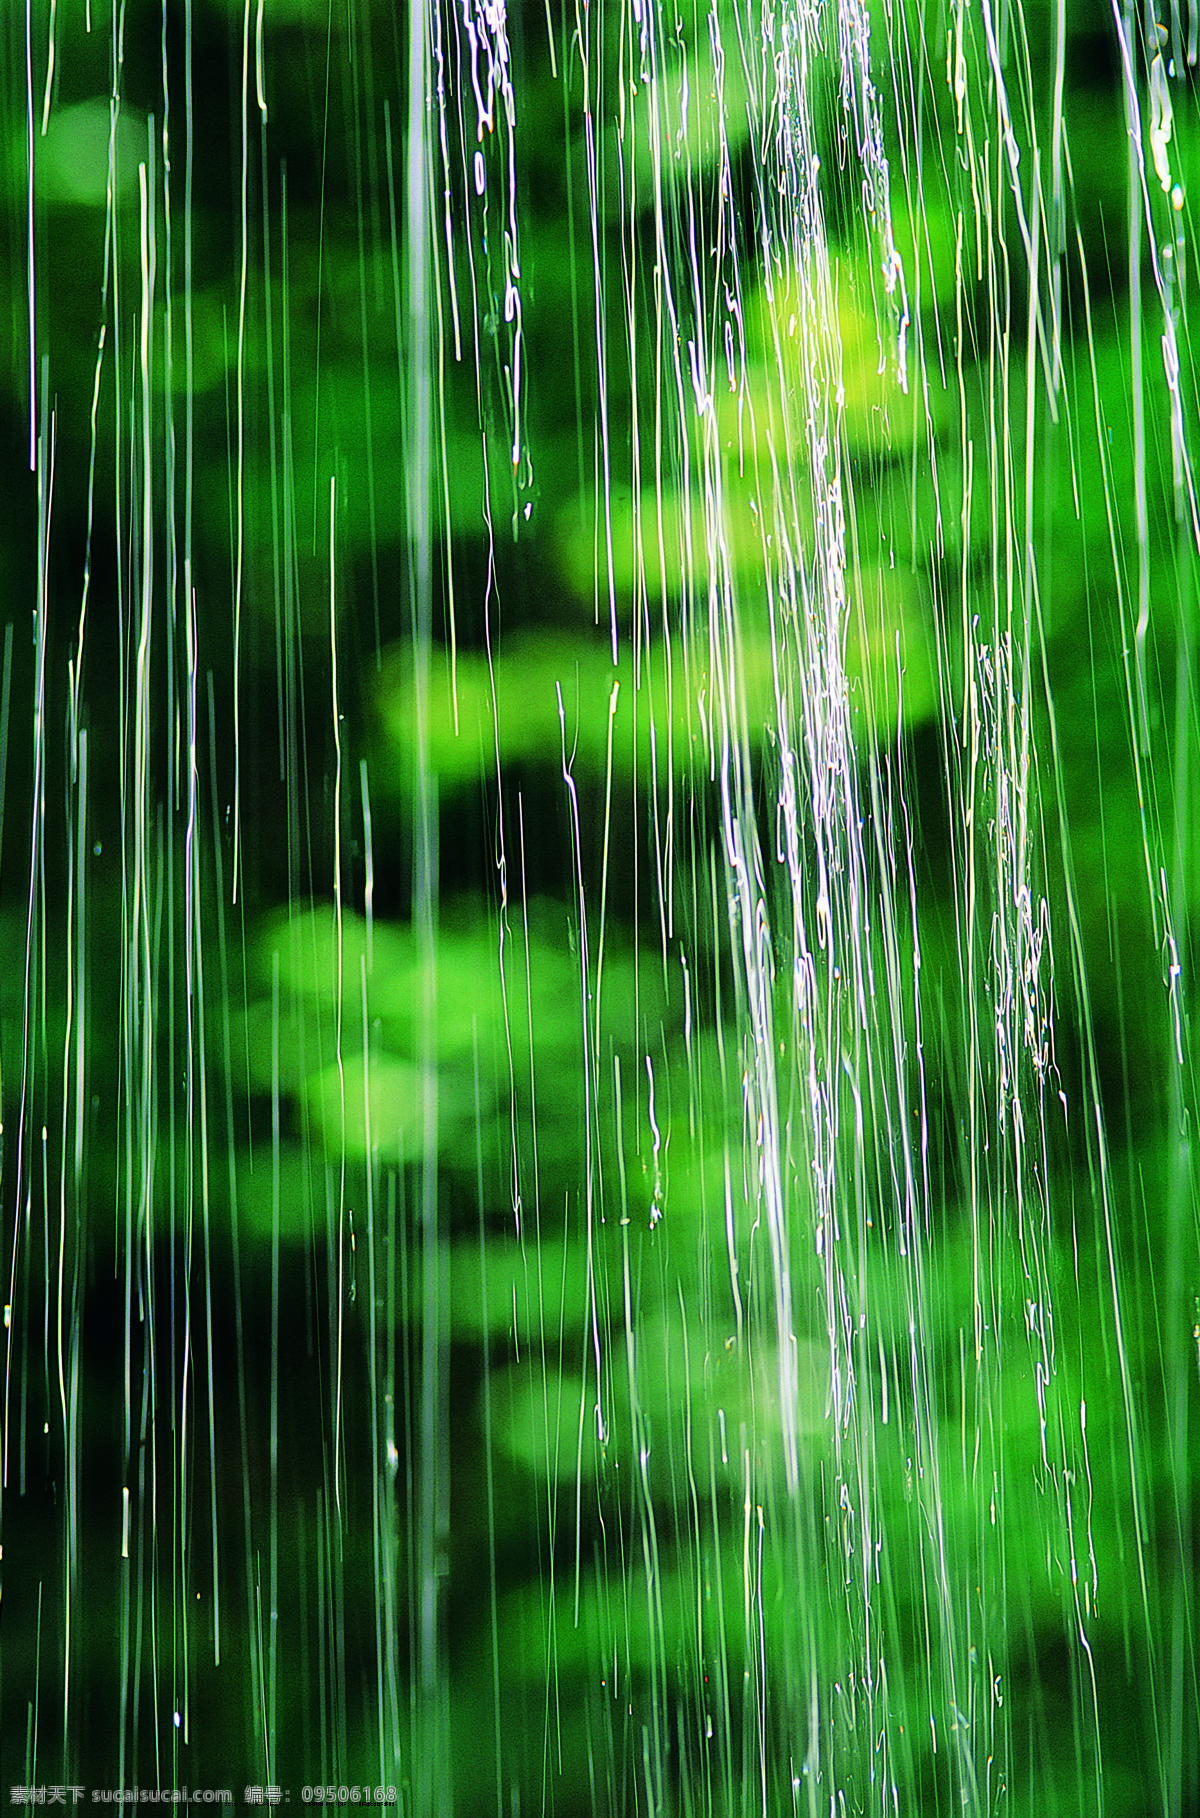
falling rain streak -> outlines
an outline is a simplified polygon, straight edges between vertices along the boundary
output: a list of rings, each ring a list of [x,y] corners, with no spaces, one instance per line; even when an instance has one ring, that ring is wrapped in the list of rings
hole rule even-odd
[[[26,0],[3,15],[8,460],[0,746],[4,1296],[0,1764],[4,1803],[364,1804],[434,1815],[1052,1814],[1184,1818],[1200,1809],[1196,1556],[1200,1327],[1193,1022],[1198,854],[1192,201],[1200,189],[1194,6],[729,0]]]

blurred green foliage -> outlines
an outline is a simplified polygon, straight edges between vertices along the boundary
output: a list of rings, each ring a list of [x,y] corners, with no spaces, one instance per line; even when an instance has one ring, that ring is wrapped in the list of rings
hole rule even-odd
[[[426,118],[447,140],[431,210],[431,423],[410,411],[403,8],[284,0],[257,14],[216,0],[194,10],[191,267],[181,251],[183,9],[128,8],[123,65],[104,26],[61,11],[44,125],[13,99],[4,143],[11,479],[28,505],[22,233],[33,196],[37,411],[57,434],[42,695],[20,600],[13,709],[69,738],[10,777],[3,924],[4,1121],[28,1152],[5,1213],[24,1239],[17,1552],[49,1595],[89,1600],[80,1644],[41,1667],[39,1607],[17,1590],[3,1753],[33,1774],[163,1773],[386,1781],[397,1772],[384,1706],[401,1713],[401,1785],[442,1748],[458,1811],[719,1813],[894,1799],[899,1809],[1141,1814],[1177,1731],[1196,1713],[1191,1661],[1197,1258],[1169,968],[1193,959],[1191,547],[1161,384],[1163,323],[1148,259],[1127,261],[1127,140],[1107,12],[1006,8],[993,49],[981,14],[878,8],[870,24],[891,192],[878,194],[838,87],[848,48],[826,16],[810,50],[827,247],[774,242],[756,64],[733,48],[770,10],[679,8],[654,86],[631,78],[633,27],[623,14],[585,60],[558,16],[513,10],[514,151],[502,96],[485,139],[462,80]],[[1194,91],[1181,70],[1169,156],[1183,206],[1147,183],[1150,226],[1181,233],[1177,327],[1189,432]],[[996,144],[1002,74],[1020,170],[1061,170],[1035,281]],[[433,463],[432,634],[418,638],[415,453]],[[854,791],[856,886],[828,876],[831,775]],[[736,818],[760,854],[762,926],[740,923],[728,829]],[[31,1710],[69,1682],[78,1729],[33,1747]],[[441,883],[425,926],[419,898],[421,791],[431,806]],[[727,203],[740,266],[735,309],[710,234]],[[907,279],[904,355],[881,249],[889,230]],[[1062,140],[1049,138],[1058,21],[1066,31]],[[155,597],[154,653],[136,690],[141,589]],[[1196,1797],[1196,1746],[1176,1743],[1176,1807]],[[997,1036],[1018,999],[1027,1015],[1017,1056]],[[68,1319],[48,1311],[59,1233]],[[1144,365],[1145,449],[1137,445],[1133,353]],[[438,12],[446,38],[487,21]]]

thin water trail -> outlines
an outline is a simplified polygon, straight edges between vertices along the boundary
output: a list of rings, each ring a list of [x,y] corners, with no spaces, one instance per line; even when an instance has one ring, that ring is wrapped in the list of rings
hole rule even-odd
[[[391,1805],[418,1814],[1056,1813],[1186,1818],[1200,1796],[1194,1543],[1200,1292],[1191,1036],[1198,883],[1192,188],[1199,179],[1194,9],[957,0],[937,18],[903,0],[614,0],[563,8],[520,0],[27,0],[2,22],[0,180],[12,329],[0,373],[10,430],[0,751],[0,1203],[4,1230],[0,1754],[12,1805],[181,1793],[195,1803]]]

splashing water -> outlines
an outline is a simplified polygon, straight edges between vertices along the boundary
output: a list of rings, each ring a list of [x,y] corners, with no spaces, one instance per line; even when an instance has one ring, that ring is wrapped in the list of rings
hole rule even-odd
[[[660,0],[542,7],[491,0],[28,0],[4,16],[9,468],[0,748],[4,1252],[1,1759],[7,1802],[377,1803],[426,1814],[1193,1814],[1200,1806],[1195,1545],[1200,1318],[1192,1044],[1197,768],[1192,191],[1200,176],[1195,9],[1120,6]]]

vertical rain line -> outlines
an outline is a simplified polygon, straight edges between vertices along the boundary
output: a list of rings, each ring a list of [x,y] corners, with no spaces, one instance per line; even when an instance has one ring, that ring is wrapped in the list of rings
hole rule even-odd
[[[195,442],[194,411],[193,226],[194,142],[192,0],[184,0],[183,32],[184,146],[182,249],[183,281],[184,431],[182,519],[182,609],[184,618],[186,782],[184,845],[184,981],[186,1013],[184,1112],[185,1126],[186,1237],[189,1348],[191,1344],[191,1262],[197,1204],[199,1199],[204,1277],[204,1337],[210,1522],[212,1547],[214,1655],[219,1658],[219,1627],[216,1486],[216,1420],[213,1363],[213,1282],[209,1215],[203,949],[203,910],[199,812],[199,747],[197,701],[199,656],[192,539]],[[195,1616],[190,1591],[194,1578],[185,1559],[182,1576],[184,1646]],[[190,1687],[185,1670],[181,1710],[182,1743],[190,1741]],[[168,496],[173,527],[178,507],[173,484]],[[174,390],[168,354],[168,396]],[[172,438],[176,419],[172,406],[170,418]]]
[[[335,1053],[337,1070],[339,1128],[346,1128],[346,1095],[343,1046],[344,982],[342,841],[342,744],[338,665],[336,550],[337,493],[336,473],[330,476],[329,515],[329,569],[331,701],[334,760],[333,811],[334,862],[333,867],[333,898],[335,929],[336,996],[335,1001]],[[334,1427],[333,1465],[334,1505],[339,1525],[343,1518],[341,1487],[344,1339],[344,1273],[346,1201],[346,1164],[343,1144],[338,1173]]]
[[[414,679],[413,866],[413,926],[422,982],[419,1014],[423,1139],[420,1172],[421,1283],[417,1573],[419,1710],[416,1719],[415,1803],[417,1818],[447,1818],[452,1810],[447,1676],[443,1669],[441,1586],[448,1533],[447,1374],[446,1288],[439,1217],[437,1168],[436,1015],[437,796],[429,755],[428,711],[432,621],[432,441],[433,427],[430,318],[430,260],[432,156],[428,119],[430,103],[430,21],[425,0],[413,0],[409,11],[406,173],[406,319],[408,354],[405,451]]]
[[[168,57],[166,4],[160,14],[160,72],[163,107],[161,128],[163,260],[163,336],[161,374],[165,406],[162,419],[165,568],[162,596],[166,604],[168,684],[164,692],[163,719],[167,753],[165,821],[166,933],[168,960],[168,1049],[172,1077],[179,1048],[178,935],[175,908],[176,851],[175,825],[181,805],[182,715],[176,686],[179,618],[186,615],[186,600],[181,598],[180,544],[176,512],[177,454],[171,379],[176,329],[173,302],[176,268],[172,216],[171,156],[173,127]],[[193,1359],[191,1280],[194,1200],[189,1106],[185,1097],[182,1138],[174,1089],[167,1097],[173,1247],[176,1205],[180,1205],[180,1265],[171,1270],[171,1335],[173,1376],[178,1358],[177,1402],[172,1409],[174,1522],[171,1539],[172,1608],[170,1630],[174,1643],[171,1660],[172,1769],[179,1773],[182,1713],[187,1708],[190,1667],[189,1571],[186,1554]],[[182,999],[185,1094],[190,1077],[193,1020],[191,997]],[[177,1339],[178,1299],[182,1298],[182,1340]],[[186,953],[188,939],[185,909],[184,977],[190,974]],[[154,156],[153,132],[149,132],[149,153]]]
[[[31,1025],[31,1013],[44,971],[45,708],[47,628],[49,604],[49,541],[54,469],[54,419],[48,415],[48,363],[43,359],[41,419],[37,456],[37,586],[34,632],[34,691],[29,886],[27,902],[23,970],[22,1073],[17,1133],[16,1181],[11,1272],[6,1311],[7,1328],[3,1428],[3,1469],[0,1473],[0,1500],[9,1484],[12,1449],[9,1400],[17,1335],[20,1330],[23,1354],[29,1338],[17,1305],[18,1262],[23,1242],[29,1246],[32,1211],[32,1167],[26,1158],[37,1116],[36,1032]],[[24,1494],[26,1449],[24,1369],[17,1432],[18,1456],[17,1490]]]
[[[73,1096],[75,1113],[73,1183],[70,1207],[73,1224],[69,1395],[62,1377],[63,1311],[63,1259],[60,1247],[59,1348],[65,1455],[65,1524],[63,1758],[64,1771],[73,1773],[71,1715],[71,1652],[79,1599],[81,1455],[82,1437],[79,1400],[83,1307],[80,1272],[86,1258],[87,1214],[84,1132],[88,1000],[86,882],[88,780],[87,731],[81,727],[73,756],[76,764],[76,832],[68,891],[67,923],[70,952],[67,969],[68,1011],[64,1036],[63,1125],[60,1216],[62,1220],[61,1246],[68,1216],[66,1189],[68,1127]],[[74,1044],[74,1088],[70,1083],[72,1029]]]
[[[381,1296],[380,1279],[385,1273],[390,1285],[394,1267],[394,1247],[388,1240],[378,1243],[379,1179],[377,1168],[369,1162],[367,1172],[368,1353],[372,1434],[381,1459],[372,1483],[372,1536],[377,1672],[379,1770],[383,1777],[400,1770],[397,1592],[398,1525],[395,1513],[397,1455],[394,1439],[394,1372],[391,1355],[394,1326]],[[362,966],[362,1011],[365,1043],[371,1041],[367,982],[373,963],[374,892],[374,850],[367,761],[360,764],[363,823],[364,905],[367,949]]]
[[[77,1590],[79,1541],[78,1530],[79,1457],[78,1404],[74,1392],[68,1400],[65,1351],[70,1347],[72,1391],[76,1385],[80,1332],[79,1268],[82,1230],[86,1229],[83,1177],[83,1115],[86,957],[84,904],[86,867],[87,799],[86,729],[80,729],[77,747],[71,754],[76,775],[76,832],[68,857],[67,893],[64,919],[68,946],[65,979],[66,999],[62,1054],[62,1098],[58,1169],[58,1242],[56,1328],[59,1399],[64,1453],[64,1522],[62,1747],[65,1766],[70,1746],[72,1644]],[[73,1096],[76,1118],[72,1193],[68,1194],[68,1153]],[[69,1339],[65,1314],[69,1220],[73,1226],[70,1260],[71,1272]],[[75,1092],[70,1082],[74,1047]]]
[[[28,450],[29,472],[37,472],[37,307],[35,237],[34,105],[33,86],[32,0],[25,0],[25,79],[26,101],[25,137],[26,155],[26,259],[29,413],[29,437]]]
[[[242,30],[240,106],[240,256],[238,305],[236,392],[236,516],[234,566],[232,706],[233,710],[233,848],[231,865],[232,901],[237,903],[241,886],[241,690],[240,683],[242,607],[245,576],[245,499],[246,411],[245,382],[246,326],[250,257],[249,234],[250,71],[252,0],[245,0]],[[259,65],[256,58],[256,83],[260,84]]]
[[[1130,383],[1133,422],[1134,498],[1138,559],[1137,614],[1133,637],[1138,749],[1142,760],[1149,759],[1151,750],[1145,650],[1149,631],[1149,526],[1146,478],[1145,393],[1143,369],[1142,236],[1144,212],[1148,214],[1141,136],[1142,126],[1135,65],[1136,13],[1132,0],[1111,0],[1121,59],[1127,143],[1127,275],[1130,309],[1129,321]]]
[[[138,1082],[135,1095],[137,1134],[131,1161],[137,1168],[137,1226],[140,1260],[144,1363],[138,1472],[139,1595],[138,1680],[147,1626],[153,1692],[157,1703],[160,1600],[158,1510],[159,1378],[161,1366],[155,1275],[155,1193],[158,1133],[156,1064],[158,923],[162,877],[161,830],[155,863],[152,724],[154,633],[154,509],[152,353],[156,263],[153,121],[146,123],[150,150],[138,170],[140,279],[136,396],[139,406],[140,453],[140,469],[134,481],[136,499],[140,491],[140,524],[136,545],[131,534],[131,553],[139,586],[137,645],[134,682],[133,899],[130,946],[138,1051]],[[149,1539],[146,1534],[146,1476],[149,1480]],[[173,1378],[173,1358],[167,1357],[167,1382]],[[140,1699],[135,1689],[135,1724]],[[148,1601],[149,1624],[141,1599]]]
[[[273,1783],[276,1775],[275,1737],[277,1720],[279,1593],[279,1355],[280,1331],[280,1144],[281,1140],[280,1095],[280,973],[278,950],[272,953],[271,990],[271,1230],[269,1495],[270,1501],[269,1568],[269,1634],[267,1648],[266,1683],[267,1717],[265,1759],[268,1780]]]
[[[1169,1151],[1165,1298],[1169,1320],[1183,1318],[1185,1231],[1196,1229],[1194,1211],[1195,1174],[1193,1018],[1183,1013],[1195,981],[1196,830],[1200,813],[1200,754],[1197,750],[1196,655],[1196,547],[1194,518],[1185,508],[1181,479],[1187,463],[1187,421],[1178,372],[1173,424],[1176,477],[1174,562],[1178,612],[1172,766],[1174,795],[1170,885],[1165,889],[1169,948],[1168,988],[1173,1019],[1169,1056]],[[1193,1473],[1188,1468],[1196,1443],[1189,1431],[1188,1361],[1182,1345],[1173,1345],[1166,1387],[1172,1486],[1178,1538],[1170,1640],[1167,1797],[1171,1810],[1183,1809],[1185,1781],[1185,1708],[1188,1677],[1196,1688],[1196,1559]],[[1180,287],[1170,316],[1186,318],[1187,258],[1180,228],[1174,267]],[[1190,1751],[1193,1776],[1200,1762],[1200,1747],[1194,1739]],[[1193,1336],[1200,1339],[1200,1320],[1193,1316]],[[1172,318],[1168,325],[1173,346],[1177,322]]]
[[[136,980],[133,970],[134,924],[130,901],[130,783],[129,578],[126,573],[126,503],[122,490],[127,471],[124,441],[127,416],[122,389],[126,336],[122,313],[122,268],[116,186],[110,180],[106,224],[112,280],[112,313],[114,346],[113,503],[117,572],[120,840],[120,1046],[118,1110],[117,1251],[122,1293],[122,1516],[120,1601],[118,1783],[124,1783],[129,1752],[131,1625],[135,1552],[132,1548],[133,1478],[137,1456],[134,1431],[134,1318],[135,1242],[133,1164],[134,1153],[134,1083],[136,1076]],[[114,43],[110,121],[110,178],[114,168],[116,133],[120,117],[121,46]]]

